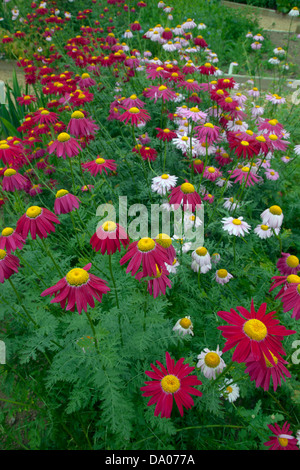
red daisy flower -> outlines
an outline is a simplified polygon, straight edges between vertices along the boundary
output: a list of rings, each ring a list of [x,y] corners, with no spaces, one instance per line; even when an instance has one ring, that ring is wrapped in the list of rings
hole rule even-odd
[[[2,231],[0,238],[0,249],[5,250],[9,253],[16,250],[18,247],[18,249],[22,249],[25,243],[25,241],[20,234],[16,232],[13,228],[9,227],[5,227]]]
[[[95,121],[91,119],[85,117],[85,115],[80,111],[74,111],[71,116],[71,118],[67,127],[67,130],[73,135],[78,138],[78,137],[94,135],[99,128],[95,123]]]
[[[237,346],[233,354],[232,360],[239,363],[244,362],[252,356],[256,360],[260,360],[264,356],[272,364],[274,364],[273,356],[279,357],[286,354],[281,344],[283,337],[296,333],[292,330],[287,330],[284,326],[279,324],[279,320],[274,317],[275,311],[266,314],[267,303],[263,303],[256,312],[254,308],[253,300],[252,298],[250,312],[243,307],[236,307],[240,315],[232,308],[230,312],[220,311],[217,314],[230,325],[216,327],[221,330],[223,337],[227,339],[223,353]]]
[[[249,167],[245,166],[241,168],[237,168],[232,171],[229,171],[230,175],[230,178],[235,178],[234,184],[235,183],[240,182],[238,183],[243,184],[245,181],[245,186],[249,186],[253,185],[259,181],[258,177],[253,173]]]
[[[295,274],[295,276],[299,270],[300,272],[300,263],[298,257],[294,256],[295,255],[290,255],[290,253],[281,253],[282,257],[278,260],[276,265],[281,274],[286,275]]]
[[[286,312],[292,310],[292,314],[291,317],[297,319],[295,320],[300,320],[300,283],[296,283],[298,284],[292,284],[287,287],[282,295],[281,300],[283,304],[283,311]]]
[[[17,97],[17,102],[22,106],[27,106],[31,104],[32,102],[36,102],[37,100],[36,96],[32,95],[27,95],[23,94],[21,97]]]
[[[204,65],[199,67],[198,70],[199,70],[201,74],[206,75],[213,75],[215,73],[216,69],[211,63],[205,63]]]
[[[168,142],[177,137],[177,133],[167,128],[166,129],[156,128],[156,130],[158,130],[157,138],[164,141],[168,141]]]
[[[80,146],[77,141],[73,138],[67,133],[63,132],[58,135],[57,140],[51,143],[48,149],[49,154],[56,153],[57,157],[63,157],[65,160],[67,156],[71,158],[77,155],[81,149]]]
[[[154,99],[155,104],[159,98],[162,98],[163,102],[169,101],[175,99],[177,95],[176,94],[173,90],[169,88],[164,84],[156,86],[151,87],[144,93],[145,97],[146,97],[150,99]]]
[[[124,121],[126,125],[129,121],[131,125],[137,126],[141,123],[144,123],[150,120],[151,118],[147,111],[143,109],[140,109],[136,107],[131,107],[131,108],[125,111],[119,118],[119,120],[123,122]]]
[[[55,214],[59,215],[60,214],[66,214],[71,212],[79,208],[80,200],[77,196],[75,196],[68,191],[64,189],[62,189],[58,191],[57,190],[56,197],[54,204],[54,210]]]
[[[59,281],[58,283],[42,292],[41,296],[52,295],[56,296],[51,301],[51,303],[60,303],[62,309],[66,306],[66,310],[74,312],[76,307],[80,315],[82,310],[87,311],[87,305],[93,308],[95,307],[95,303],[94,298],[101,303],[103,294],[105,294],[111,289],[106,285],[107,282],[88,272],[91,267],[91,262],[83,268],[75,268],[68,272],[66,276]]]
[[[91,238],[90,243],[92,247],[96,252],[101,251],[101,254],[107,253],[108,254],[114,254],[118,250],[120,253],[121,249],[121,243],[124,247],[129,245],[130,241],[129,237],[126,232],[124,228],[117,223],[110,221],[105,221],[101,226],[97,227],[97,230]]]
[[[139,151],[140,154],[143,160],[148,161],[155,161],[157,158],[157,152],[155,149],[148,147],[146,147],[142,146]]]
[[[87,171],[88,171],[94,176],[96,176],[100,171],[100,175],[101,174],[103,170],[107,175],[107,170],[116,171],[117,167],[116,163],[115,165],[115,160],[109,159],[106,160],[98,155],[96,159],[92,161],[88,162],[82,164],[82,168]]]
[[[16,231],[22,236],[25,241],[30,231],[33,241],[38,235],[40,239],[47,238],[48,234],[55,231],[54,224],[60,224],[60,222],[56,216],[52,212],[45,208],[42,208],[38,206],[32,206],[27,209],[25,214],[21,216],[17,223]]]
[[[201,204],[201,199],[199,195],[196,191],[194,186],[186,181],[186,182],[177,187],[173,189],[169,197],[169,204],[178,205],[182,204],[185,210],[187,209],[193,212],[196,208],[196,206]]]
[[[5,279],[9,279],[11,275],[18,272],[19,262],[19,261],[18,257],[9,253],[2,249],[0,249],[0,283],[4,283]]]
[[[275,297],[275,299],[281,298],[283,294],[287,288],[289,284],[299,284],[300,282],[300,276],[293,274],[291,274],[287,276],[273,276],[271,279],[273,282],[269,291],[270,292],[276,288],[280,286],[282,286],[282,287]]]
[[[147,405],[150,406],[156,403],[154,415],[163,417],[170,418],[172,410],[174,398],[181,416],[183,416],[183,407],[189,409],[195,404],[190,395],[202,396],[201,392],[193,387],[203,384],[195,375],[189,375],[195,368],[183,363],[185,359],[183,358],[176,362],[171,358],[170,354],[166,351],[166,369],[160,361],[156,361],[161,370],[151,363],[152,371],[145,371],[145,374],[154,380],[144,382],[145,386],[141,387],[142,396],[151,397]]]
[[[129,261],[128,268],[127,266],[126,273],[132,272],[131,273],[133,277],[136,273],[142,264],[142,277],[151,276],[155,276],[157,273],[157,265],[160,269],[160,267],[164,266],[164,263],[168,263],[169,261],[165,248],[163,247],[151,238],[145,237],[138,241],[132,242],[129,246],[126,254],[120,259],[120,264],[123,265]]]
[[[299,450],[297,443],[297,439],[292,436],[292,432],[289,429],[290,425],[286,421],[281,429],[277,422],[273,425],[267,425],[271,432],[272,431],[275,436],[270,436],[270,440],[264,443],[264,445],[270,447],[269,451],[270,450]]]
[[[286,377],[291,377],[290,371],[283,365],[289,363],[280,357],[273,356],[275,364],[272,364],[264,357],[257,361],[253,359],[247,360],[246,365],[245,373],[248,373],[251,381],[255,380],[256,387],[262,387],[265,391],[269,390],[270,384],[271,378],[273,382],[273,388],[276,392],[277,387],[281,385],[281,379],[286,380]]]
[[[146,280],[140,271],[136,276],[139,281],[144,280],[147,284],[147,289],[150,295],[152,295],[154,299],[163,294],[164,296],[166,293],[166,289],[167,287],[171,288],[172,286],[171,282],[168,277],[169,273],[165,266],[161,267],[156,266],[157,270],[156,275],[151,277]]]
[[[22,175],[18,173],[17,172],[17,171],[11,168],[9,168],[4,171],[2,183],[2,187],[3,191],[12,192],[26,189],[28,184],[28,180]]]

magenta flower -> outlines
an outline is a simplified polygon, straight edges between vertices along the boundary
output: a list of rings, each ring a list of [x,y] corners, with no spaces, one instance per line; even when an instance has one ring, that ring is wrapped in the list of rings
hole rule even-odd
[[[66,190],[62,189],[58,191],[57,190],[56,197],[54,204],[54,211],[57,215],[69,213],[79,208],[80,201],[78,197],[70,193]]]
[[[42,292],[41,296],[54,295],[55,297],[51,301],[51,303],[60,303],[62,309],[66,307],[66,310],[74,312],[76,307],[80,315],[83,309],[87,313],[87,305],[93,308],[95,307],[95,299],[101,303],[103,294],[105,294],[111,289],[106,285],[107,282],[88,272],[91,267],[91,262],[83,268],[75,268],[68,272],[66,276],[59,281],[58,283]]]
[[[193,213],[195,210],[197,205],[201,205],[201,199],[199,195],[196,191],[194,186],[190,183],[186,181],[186,182],[181,185],[174,188],[171,193],[169,197],[169,205],[178,205],[182,204],[185,210],[191,210]]]
[[[21,235],[12,228],[11,227],[7,227],[2,230],[2,232],[0,238],[0,249],[5,250],[6,250],[7,253],[11,253],[12,251],[16,251],[16,249],[22,249],[25,243],[25,241]]]
[[[67,156],[71,158],[77,155],[81,150],[81,148],[77,141],[73,138],[67,133],[64,132],[58,135],[57,140],[51,143],[48,149],[49,154],[56,153],[57,157],[63,157],[65,160]]]
[[[71,118],[67,127],[67,130],[73,135],[78,138],[83,137],[93,136],[99,128],[95,123],[95,121],[91,119],[85,117],[81,111],[76,111],[72,113]]]
[[[253,185],[259,181],[258,177],[253,173],[249,167],[245,166],[241,168],[237,168],[232,171],[228,172],[230,173],[230,178],[235,178],[234,184],[235,183],[239,182],[241,186],[241,184],[245,183],[245,186],[249,186]]]
[[[269,446],[271,448],[268,450],[299,450],[297,443],[297,439],[292,436],[292,432],[289,431],[290,425],[286,421],[281,429],[277,422],[273,425],[269,424],[268,427],[273,433],[275,435],[270,436],[270,440],[264,443],[265,446]]]
[[[125,124],[129,123],[137,127],[140,123],[144,123],[150,120],[151,118],[147,111],[143,109],[140,109],[136,107],[132,107],[128,109],[119,117],[119,120],[123,122],[124,120]]]
[[[4,283],[5,279],[9,279],[11,275],[18,272],[19,264],[19,260],[17,256],[11,254],[6,252],[4,249],[0,249],[0,283]]]
[[[183,408],[189,409],[195,404],[190,395],[195,395],[201,397],[202,393],[193,387],[203,384],[195,375],[188,376],[195,369],[184,362],[184,357],[175,363],[168,352],[166,352],[166,368],[157,360],[156,362],[159,366],[161,370],[151,364],[152,371],[145,371],[145,374],[154,380],[144,382],[145,386],[141,387],[142,396],[151,397],[147,405],[148,406],[156,404],[154,415],[163,417],[170,418],[173,406],[173,396],[181,416],[183,416]]]
[[[169,262],[168,256],[164,247],[151,238],[145,237],[137,241],[131,243],[128,247],[127,253],[120,259],[120,265],[123,265],[129,261],[126,273],[131,272],[132,276],[136,274],[139,268],[142,267],[142,277],[150,276],[155,276],[157,273],[157,267],[161,268],[164,264]]]
[[[249,374],[251,381],[255,381],[256,387],[262,387],[265,391],[269,390],[271,383],[271,378],[273,383],[273,390],[276,391],[277,387],[281,385],[281,378],[284,382],[287,376],[289,378],[292,376],[284,364],[288,364],[289,363],[280,357],[273,356],[274,364],[272,364],[264,357],[257,361],[253,358],[247,360],[246,365],[245,373]]]
[[[88,171],[94,176],[96,176],[99,172],[100,174],[104,171],[107,175],[107,170],[114,171],[116,171],[117,165],[116,167],[115,160],[109,159],[106,160],[98,155],[96,159],[92,161],[88,162],[82,164],[82,168],[86,171]]]
[[[153,99],[155,103],[156,103],[159,98],[162,98],[163,102],[169,101],[175,99],[177,96],[175,92],[164,84],[161,85],[149,87],[145,93],[144,92],[145,97],[150,98],[148,99]]]
[[[300,272],[300,263],[299,258],[294,255],[289,254],[291,253],[287,253],[281,252],[282,257],[278,260],[276,265],[281,274],[287,276],[291,274],[295,274],[295,276],[299,270]]]
[[[40,238],[47,238],[48,234],[55,231],[54,224],[60,224],[60,222],[56,216],[52,212],[45,208],[42,208],[38,206],[32,206],[27,209],[25,214],[21,216],[17,223],[16,231],[21,235],[25,241],[30,231],[33,241],[37,236]]]
[[[101,251],[101,254],[114,254],[118,250],[120,253],[121,249],[121,243],[125,247],[130,244],[130,240],[124,228],[117,223],[111,221],[107,221],[98,227],[96,231],[90,239],[90,243],[93,249],[97,252]]]
[[[15,170],[11,168],[9,168],[4,171],[2,183],[2,189],[3,191],[12,192],[17,191],[24,190],[26,189],[28,185],[28,181],[24,176],[20,174]]]

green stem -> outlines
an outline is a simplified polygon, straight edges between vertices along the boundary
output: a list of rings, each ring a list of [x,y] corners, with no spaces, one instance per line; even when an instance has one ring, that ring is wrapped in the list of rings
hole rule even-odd
[[[8,280],[18,299],[18,300],[24,311],[32,323],[36,326],[37,326],[37,324],[33,318],[31,316],[26,308],[23,304],[18,292],[14,285],[14,284],[10,277]]]
[[[59,274],[62,279],[64,276],[55,260],[54,260],[53,256],[51,252],[47,246],[43,238],[40,239],[45,250],[47,254],[48,254],[52,261]]]

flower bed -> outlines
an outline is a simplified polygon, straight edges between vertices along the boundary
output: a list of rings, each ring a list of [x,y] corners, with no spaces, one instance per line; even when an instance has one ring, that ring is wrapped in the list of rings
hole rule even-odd
[[[183,12],[164,3],[109,1],[105,2],[62,2],[59,11],[55,2],[19,6],[24,19],[20,33],[6,20],[11,32],[2,36],[8,54],[17,34],[22,41],[35,36],[39,48],[18,58],[17,66],[24,72],[25,86],[21,87],[15,75],[7,92],[7,106],[1,105],[2,139],[0,143],[1,177],[0,295],[2,335],[5,351],[1,368],[3,447],[33,449],[106,450],[299,449],[297,410],[299,403],[299,343],[300,295],[299,228],[297,224],[299,189],[299,108],[296,94],[288,100],[284,71],[280,67],[288,53],[275,65],[274,80],[267,93],[251,80],[240,86],[232,77],[223,77],[218,55],[209,47],[211,32],[200,16],[189,18]],[[253,52],[248,64],[256,73],[260,71],[260,48],[250,46],[264,44],[261,32],[242,39]],[[25,420],[27,426],[12,425],[9,417]]]

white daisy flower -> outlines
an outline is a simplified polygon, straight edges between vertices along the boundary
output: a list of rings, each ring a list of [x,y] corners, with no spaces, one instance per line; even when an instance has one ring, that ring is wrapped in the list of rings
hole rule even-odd
[[[216,271],[215,278],[216,282],[223,285],[224,284],[228,283],[233,276],[225,269],[218,269],[220,270]]]
[[[194,335],[193,330],[193,325],[190,319],[190,315],[185,317],[178,320],[173,328],[173,331],[178,331],[180,335],[184,336],[187,334]]]
[[[269,237],[273,236],[273,233],[271,229],[268,225],[262,224],[260,224],[255,227],[254,232],[255,233],[262,239],[271,238]],[[274,229],[277,230],[279,229]]]
[[[222,370],[227,366],[222,358],[222,351],[219,351],[219,344],[216,350],[212,351],[206,348],[197,356],[198,361],[197,368],[200,368],[204,376],[209,379],[216,379],[216,375],[222,372]]]
[[[174,234],[172,238],[172,241],[174,241],[174,243],[172,243],[176,251],[176,252],[180,252],[182,249],[182,253],[186,253],[191,250],[192,242],[185,241],[185,237],[184,235],[180,237],[178,235]]]
[[[197,26],[195,22],[191,19],[187,19],[182,25],[182,27],[184,30],[188,29],[192,29],[196,27]]]
[[[170,274],[176,274],[177,270],[177,269],[180,264],[177,259],[178,258],[174,258],[174,260],[172,264],[169,264],[165,263],[165,265],[167,269]]]
[[[127,39],[131,39],[133,36],[133,32],[132,34],[131,30],[127,29],[123,35],[123,37]]]
[[[233,383],[232,379],[225,379],[224,382],[224,386],[219,388],[221,392],[220,396],[225,398],[226,399],[231,403],[235,401],[236,401],[239,396],[239,387],[235,384]]]
[[[280,64],[280,59],[277,58],[277,57],[273,57],[269,59],[268,62],[273,65],[277,65]]]
[[[152,191],[157,193],[161,195],[166,195],[170,190],[176,186],[176,183],[178,178],[175,176],[167,174],[163,174],[160,176],[155,177],[152,179],[152,183],[151,187]]]
[[[230,181],[228,179],[226,183],[226,180],[228,178],[223,177],[216,179],[216,185],[220,187],[222,187],[226,184],[226,189],[231,187],[234,184]]]
[[[296,6],[292,8],[288,14],[288,15],[292,17],[296,17],[299,16],[299,11],[298,6],[297,8]]]
[[[300,145],[296,145],[294,148],[294,151],[296,155],[300,155]]]
[[[239,206],[241,205],[236,202],[234,202],[234,198],[232,197],[228,198],[224,198],[224,202],[225,201],[223,205],[224,208],[230,211],[235,210],[235,209],[241,207]]]
[[[267,225],[272,229],[280,228],[282,224],[283,219],[283,215],[282,210],[279,206],[275,205],[274,205],[262,212],[261,216],[263,223],[263,224]]]
[[[198,24],[198,29],[201,30],[206,29],[207,26],[203,23],[199,23],[201,24]]]
[[[192,264],[191,268],[192,267],[193,271],[197,272],[200,270],[202,274],[207,272],[212,268],[210,255],[208,251],[205,247],[198,247],[197,249],[193,251],[191,255],[193,260]]]
[[[275,54],[276,55],[285,55],[286,53],[286,52],[282,47],[278,47],[273,50],[273,51]]]
[[[250,225],[244,221],[243,222],[243,217],[236,218],[230,217],[226,218],[222,219],[223,226],[223,230],[227,231],[231,235],[239,236],[243,236],[247,233],[249,233]]]
[[[184,229],[187,230],[194,228],[197,228],[202,225],[202,222],[200,218],[192,213],[187,211],[185,211],[184,214]]]

